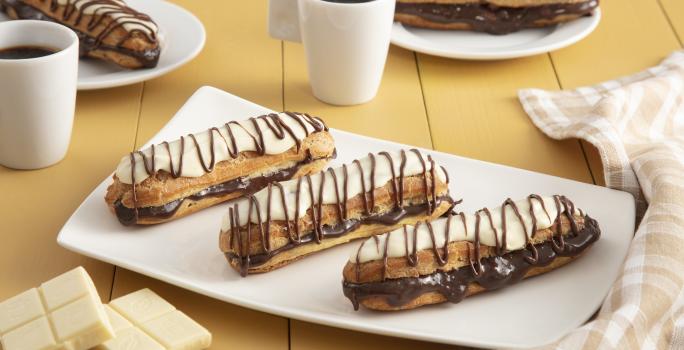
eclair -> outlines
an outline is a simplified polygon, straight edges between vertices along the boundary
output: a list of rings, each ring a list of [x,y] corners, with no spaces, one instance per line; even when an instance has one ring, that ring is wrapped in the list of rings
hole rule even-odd
[[[172,220],[225,201],[254,193],[266,187],[268,183],[296,178],[321,170],[336,154],[334,141],[322,119],[306,114],[286,112],[266,114],[241,121],[232,121],[196,134],[190,134],[170,142],[164,142],[124,156],[118,165],[105,197],[105,202],[123,225],[140,225],[156,224]]]
[[[486,208],[469,215],[451,212],[444,217],[397,229],[362,242],[343,269],[343,292],[357,310],[360,304],[369,309],[387,311],[412,309],[426,305],[446,302],[457,303],[465,298],[482,292],[499,289],[517,283],[523,279],[557,269],[580,256],[600,238],[600,229],[598,223],[579,209],[566,197],[557,195],[548,197],[531,195],[525,199],[517,201],[507,199],[500,207],[490,210]]]
[[[230,265],[242,275],[267,272],[289,264],[309,254],[357,239],[364,238],[422,220],[428,220],[438,217],[452,208],[455,203],[449,196],[447,171],[435,163],[431,156],[424,155],[416,149],[397,152],[382,152],[359,159],[334,169],[329,169],[297,179],[271,184],[266,188],[230,206],[222,224],[219,241],[221,250],[225,255]]]
[[[131,69],[156,67],[160,54],[160,45],[157,25],[149,16],[131,8],[122,0],[0,0],[0,7],[11,19],[26,19],[45,20],[59,23],[68,27],[75,31],[80,40],[80,55],[103,60],[113,63],[121,67]]]
[[[505,34],[528,28],[544,27],[574,20],[586,16],[591,15],[598,6],[598,0],[397,0],[395,11],[395,20],[406,25],[433,29],[478,31],[493,34]]]

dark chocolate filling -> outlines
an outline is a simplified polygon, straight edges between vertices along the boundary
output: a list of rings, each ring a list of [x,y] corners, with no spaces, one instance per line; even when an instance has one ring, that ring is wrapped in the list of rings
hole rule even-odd
[[[470,265],[446,272],[440,271],[425,276],[390,279],[379,282],[359,283],[343,282],[343,291],[345,296],[350,299],[356,310],[359,306],[359,301],[373,297],[382,297],[390,307],[402,307],[422,295],[431,292],[437,292],[441,294],[451,303],[459,303],[465,296],[468,285],[472,282],[476,282],[486,290],[494,290],[514,284],[520,281],[530,269],[549,265],[556,257],[573,257],[579,255],[600,238],[600,231],[597,221],[585,215],[584,222],[584,227],[576,233],[571,232],[564,237],[565,246],[559,249],[550,241],[534,245],[538,252],[537,262],[531,262],[529,258],[530,252],[524,249],[508,252],[501,255],[481,259],[482,272],[476,275]]]
[[[590,15],[598,5],[598,0],[589,0],[584,2],[568,4],[552,4],[536,6],[514,7],[500,7],[495,5],[478,3],[458,4],[414,3],[397,2],[395,12],[399,14],[414,15],[428,21],[442,24],[461,23],[469,24],[472,30],[501,35],[529,28],[538,26],[536,22],[542,20],[552,20],[559,16],[566,15],[576,15],[583,16]]]
[[[358,219],[346,219],[333,226],[327,225],[321,225],[321,240],[329,238],[334,238],[342,236],[356,229],[360,226],[366,224],[372,224],[395,225],[404,218],[426,212],[430,203],[408,205],[394,209],[386,213],[378,214],[374,214]],[[316,242],[316,234],[313,232],[302,237],[297,241],[290,241],[281,248],[273,249],[266,253],[249,255],[241,257],[232,252],[225,253],[226,258],[231,261],[239,261],[238,265],[252,267],[259,266],[267,262],[274,256],[288,250],[295,248],[299,246]],[[447,195],[443,197],[438,197],[434,208],[438,207],[444,200],[453,204],[453,199]]]
[[[89,35],[71,27],[70,27],[77,35],[80,41],[79,50],[80,56],[87,56],[89,52],[97,50],[103,50],[117,52],[137,59],[140,64],[145,68],[152,68],[157,66],[160,55],[160,49],[159,45],[151,49],[142,51],[135,51],[119,45],[115,46],[104,44],[101,39]],[[17,0],[0,0],[0,10],[4,12],[11,8],[15,11],[20,19],[28,19],[58,22],[53,18],[36,8]]]
[[[168,218],[174,215],[183,202],[187,199],[198,201],[205,198],[225,195],[237,191],[244,191],[245,195],[252,194],[265,187],[270,183],[288,180],[292,178],[301,166],[314,161],[308,158],[303,161],[290,168],[283,169],[271,174],[254,177],[242,177],[234,179],[212,186],[206,188],[187,197],[181,198],[165,204],[161,206],[143,207],[137,208],[137,218],[136,215],[136,209],[127,207],[119,200],[114,203],[115,211],[117,217],[122,224],[129,226],[137,223],[138,218],[158,218],[163,219]]]

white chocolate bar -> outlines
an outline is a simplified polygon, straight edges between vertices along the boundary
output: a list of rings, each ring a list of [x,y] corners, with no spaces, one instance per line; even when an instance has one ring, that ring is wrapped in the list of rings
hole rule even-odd
[[[93,283],[84,268],[79,267],[42,284],[39,288],[33,288],[0,303],[0,341],[4,350],[33,350],[54,349],[83,350],[91,348],[114,337],[114,332]]]
[[[208,348],[211,344],[212,336],[206,329],[178,310],[172,305],[149,289],[143,289],[116,299],[110,302],[105,308],[117,337],[98,346],[95,350],[165,350],[169,349],[178,350],[196,350]]]

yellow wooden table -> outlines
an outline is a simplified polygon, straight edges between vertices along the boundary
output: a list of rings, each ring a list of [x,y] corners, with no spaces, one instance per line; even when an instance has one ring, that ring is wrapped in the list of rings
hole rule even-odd
[[[375,349],[379,347],[437,349],[447,346],[347,331],[274,316],[223,303],[114,266],[71,253],[55,244],[56,234],[69,216],[96,185],[109,175],[123,155],[141,145],[159,130],[192,93],[201,85],[212,85],[275,110],[303,111],[323,116],[332,127],[357,133],[597,184],[603,184],[599,157],[591,146],[574,140],[559,142],[547,138],[534,127],[517,102],[516,90],[526,87],[553,89],[577,87],[634,72],[655,64],[672,51],[681,48],[684,37],[684,0],[602,0],[603,19],[596,32],[574,46],[553,53],[520,59],[495,62],[472,62],[438,58],[391,47],[383,81],[378,97],[369,104],[352,107],[332,107],[313,99],[308,85],[302,45],[281,42],[269,38],[266,32],[267,1],[175,0],[202,19],[208,33],[207,45],[199,57],[185,67],[162,78],[121,88],[79,93],[73,138],[67,158],[55,167],[34,171],[15,171],[0,167],[0,292],[0,301],[78,265],[84,265],[92,276],[104,301],[143,287],[150,287],[208,328],[214,335],[214,349]]]

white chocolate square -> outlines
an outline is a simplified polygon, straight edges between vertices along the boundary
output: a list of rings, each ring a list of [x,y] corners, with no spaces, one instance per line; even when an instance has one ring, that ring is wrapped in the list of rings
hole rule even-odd
[[[95,350],[165,350],[167,349],[138,328],[132,327],[117,332],[116,337],[98,346]]]
[[[40,288],[34,288],[0,303],[0,340],[3,345],[3,350],[36,350],[49,349],[86,350],[112,338],[114,335],[108,318],[92,281],[84,269],[79,267],[42,284]]]
[[[54,311],[49,316],[52,322],[58,341],[63,342],[73,349],[88,349],[97,345],[113,337],[114,333],[111,327],[103,327],[102,320],[107,318],[102,304],[92,295],[86,295],[79,299],[66,305],[63,307]]]
[[[107,311],[112,323],[117,330],[115,338],[104,343],[97,347],[96,350],[166,350],[170,349],[189,350],[198,350],[208,348],[211,344],[212,336],[206,329],[174,307],[149,289],[143,289],[112,301]],[[149,311],[155,317],[138,312],[142,310]]]
[[[2,340],[2,346],[4,350],[46,350],[59,349],[58,345],[53,335],[47,318],[43,316],[32,321],[3,335]]]
[[[39,294],[36,288],[33,288],[0,303],[0,335],[39,317],[44,314],[42,302]]]
[[[177,310],[171,312],[141,324],[141,328],[168,349],[175,350],[182,350],[205,349],[211,344],[211,335],[208,331],[186,315]]]
[[[93,292],[94,288],[92,281],[83,267],[79,267],[43,283],[40,288],[47,310],[51,311],[77,299],[85,295]]]
[[[171,311],[175,310],[175,307],[150,290],[145,288],[111,301],[109,305],[120,314],[135,324],[139,324],[162,315]]]
[[[132,323],[115,311],[108,305],[104,305],[105,310],[108,317],[112,326],[112,328],[117,335],[121,331],[125,329],[133,327]]]

